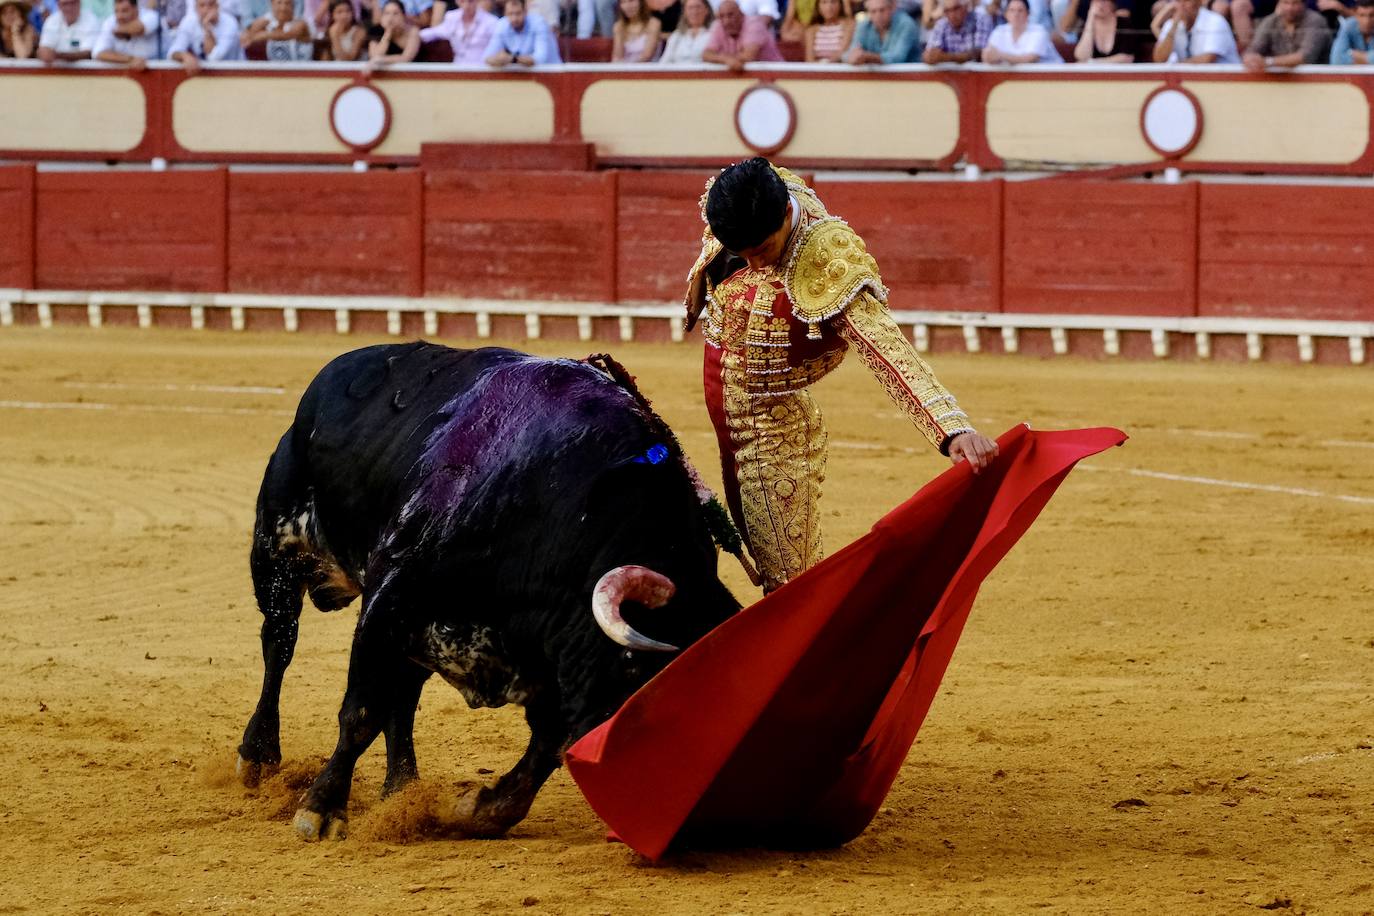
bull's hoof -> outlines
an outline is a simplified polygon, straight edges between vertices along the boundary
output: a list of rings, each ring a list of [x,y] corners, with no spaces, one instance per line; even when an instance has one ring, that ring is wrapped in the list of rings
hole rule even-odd
[[[264,777],[269,777],[276,773],[279,767],[273,764],[265,764],[260,762],[247,760],[240,754],[236,762],[235,771],[238,778],[243,786],[250,789],[257,788]]]
[[[389,770],[385,778],[381,792],[381,798],[386,798],[404,789],[418,779],[418,771],[413,768],[400,770],[394,773]]]
[[[300,836],[307,841],[312,842],[323,840],[338,841],[347,837],[347,819],[342,813],[332,814],[324,814],[303,808],[298,810],[293,820],[293,827]]]
[[[451,810],[452,822],[457,831],[468,837],[475,838],[498,838],[504,836],[512,825],[495,816],[492,810],[495,793],[489,788],[482,786],[472,786],[461,793],[455,801]]]

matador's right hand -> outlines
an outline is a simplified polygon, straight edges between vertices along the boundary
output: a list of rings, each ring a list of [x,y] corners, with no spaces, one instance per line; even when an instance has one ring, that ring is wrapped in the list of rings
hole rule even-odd
[[[948,454],[952,462],[956,464],[962,460],[967,460],[976,474],[989,465],[999,453],[999,447],[996,441],[975,431],[958,434],[949,444]]]

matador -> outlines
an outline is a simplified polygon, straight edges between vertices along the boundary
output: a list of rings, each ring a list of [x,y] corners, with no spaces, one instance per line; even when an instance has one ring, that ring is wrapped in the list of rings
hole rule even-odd
[[[819,504],[827,454],[827,436],[819,408],[807,389],[838,366],[851,346],[894,401],[934,446],[954,461],[967,460],[976,473],[997,455],[997,443],[973,429],[968,417],[903,335],[887,309],[888,292],[862,239],[842,220],[828,214],[815,192],[791,172],[758,157],[731,166],[709,181],[700,202],[705,229],[701,253],[689,275],[685,327],[690,331],[701,317],[705,340],[704,385],[707,408],[717,435],[728,506],[759,568],[765,592],[775,589],[823,559]]]

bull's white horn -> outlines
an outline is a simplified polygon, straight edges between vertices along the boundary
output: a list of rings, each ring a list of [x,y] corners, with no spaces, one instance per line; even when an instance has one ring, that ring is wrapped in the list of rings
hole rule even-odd
[[[607,636],[617,643],[628,648],[646,651],[676,652],[678,647],[651,639],[633,629],[623,618],[620,608],[623,601],[632,600],[652,609],[661,607],[669,601],[675,592],[675,586],[671,580],[647,567],[628,565],[614,568],[603,575],[595,587],[592,599],[592,608],[595,619]]]

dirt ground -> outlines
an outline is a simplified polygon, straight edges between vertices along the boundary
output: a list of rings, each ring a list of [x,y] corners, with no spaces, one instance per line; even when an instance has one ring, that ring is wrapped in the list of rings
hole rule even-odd
[[[284,774],[254,793],[233,782],[234,750],[256,698],[262,669],[246,555],[258,479],[305,383],[332,354],[370,341],[354,337],[13,328],[0,333],[0,747],[0,913],[391,912],[649,913],[1246,912],[1374,912],[1374,377],[1368,369],[945,356],[935,366],[982,427],[997,434],[1023,418],[1042,428],[1116,424],[1133,438],[1072,474],[1034,528],[987,581],[939,696],[883,812],[864,835],[843,848],[817,852],[681,852],[656,868],[614,843],[561,770],[507,840],[479,841],[426,837],[415,813],[455,783],[501,772],[520,755],[526,735],[518,710],[472,712],[438,679],[426,688],[415,732],[424,784],[399,801],[377,802],[383,767],[381,741],[360,763],[347,841],[307,846],[288,825],[296,793],[333,746],[354,610],[326,616],[307,609],[283,698]],[[944,467],[853,360],[818,389],[833,437],[826,506],[829,547],[839,548]],[[693,345],[614,345],[705,471],[718,478]],[[541,344],[537,352],[585,355],[589,345]],[[737,596],[750,598],[743,576],[723,561]]]

